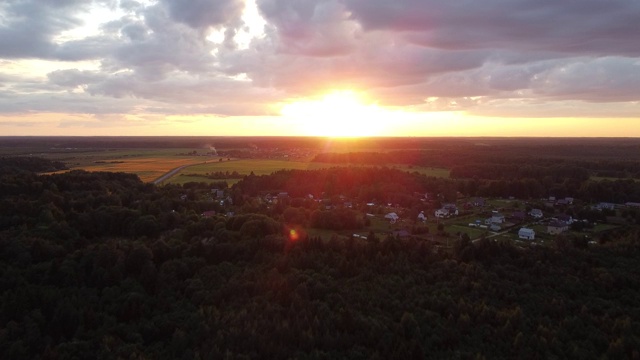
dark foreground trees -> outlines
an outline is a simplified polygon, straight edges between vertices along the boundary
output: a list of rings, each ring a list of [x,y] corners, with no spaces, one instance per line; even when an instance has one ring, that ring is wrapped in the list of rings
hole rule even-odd
[[[6,359],[129,358],[177,359],[260,358],[344,358],[348,359],[391,358],[564,358],[613,359],[640,357],[640,277],[640,242],[637,232],[614,234],[606,246],[575,248],[570,242],[561,247],[524,249],[488,240],[456,243],[453,252],[444,252],[425,242],[412,240],[333,238],[323,240],[305,235],[294,236],[276,220],[262,214],[240,214],[232,218],[198,216],[198,200],[180,200],[181,188],[148,186],[127,175],[74,173],[49,177],[34,177],[40,192],[28,191],[1,194],[6,204],[14,204],[11,212],[3,211],[0,233],[0,357]]]

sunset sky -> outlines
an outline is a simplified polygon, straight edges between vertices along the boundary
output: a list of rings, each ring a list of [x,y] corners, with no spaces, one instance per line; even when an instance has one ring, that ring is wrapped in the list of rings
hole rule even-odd
[[[401,0],[4,0],[0,1],[0,135],[184,135],[481,136],[640,136],[640,0],[485,0],[481,1]]]

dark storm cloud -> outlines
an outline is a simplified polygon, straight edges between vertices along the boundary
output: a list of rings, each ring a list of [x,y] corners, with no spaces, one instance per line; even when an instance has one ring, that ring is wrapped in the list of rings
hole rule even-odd
[[[408,39],[426,46],[448,49],[518,49],[530,51],[542,51],[547,50],[580,54],[611,54],[638,56],[640,52],[637,39],[640,32],[640,2],[629,0],[583,0],[577,1],[531,0],[442,1],[436,0],[344,0],[353,18],[359,21],[366,29],[404,32]]]

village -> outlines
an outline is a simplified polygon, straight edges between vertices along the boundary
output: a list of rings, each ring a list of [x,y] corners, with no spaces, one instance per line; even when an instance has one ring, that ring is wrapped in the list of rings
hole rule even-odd
[[[640,203],[617,204],[604,202],[591,204],[570,197],[562,198],[551,197],[532,201],[525,201],[513,198],[501,198],[465,197],[460,194],[456,202],[442,202],[440,194],[413,194],[422,206],[404,207],[394,203],[360,202],[345,196],[335,196],[331,198],[310,194],[302,198],[291,197],[287,192],[267,192],[251,200],[252,206],[275,218],[286,209],[292,207],[305,209],[307,219],[313,211],[330,211],[340,209],[353,210],[362,216],[362,226],[354,231],[348,230],[331,230],[315,228],[307,221],[305,225],[307,234],[327,238],[334,235],[366,240],[372,235],[379,239],[392,238],[402,239],[412,237],[432,243],[437,246],[449,247],[454,240],[467,236],[472,242],[485,238],[495,241],[508,241],[524,246],[551,245],[560,237],[568,237],[582,241],[590,245],[596,245],[606,239],[608,233],[622,226],[635,224]],[[204,210],[200,216],[209,217],[220,215],[231,217],[243,210],[234,205],[230,190],[215,188],[201,198],[215,204],[215,210]],[[186,200],[186,195],[181,195],[182,200]]]

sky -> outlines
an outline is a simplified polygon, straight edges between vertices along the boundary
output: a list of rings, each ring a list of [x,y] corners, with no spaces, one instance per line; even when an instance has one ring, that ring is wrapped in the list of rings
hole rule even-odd
[[[246,0],[1,0],[0,5],[0,135],[173,135],[224,136],[260,135],[351,136],[517,136],[640,137],[640,0]]]

